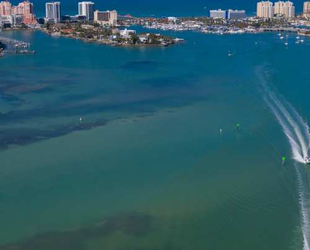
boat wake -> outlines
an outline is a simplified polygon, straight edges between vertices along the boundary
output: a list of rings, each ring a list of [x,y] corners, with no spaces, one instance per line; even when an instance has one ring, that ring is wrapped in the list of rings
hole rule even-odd
[[[257,68],[256,74],[262,87],[261,90],[263,98],[281,126],[290,144],[292,152],[292,156],[295,161],[299,187],[299,199],[300,203],[302,224],[303,242],[303,250],[310,250],[310,196],[308,182],[306,177],[308,177],[303,168],[300,168],[300,163],[305,165],[305,159],[308,155],[310,144],[310,140],[309,127],[303,119],[289,102],[272,90],[264,76],[263,68]]]

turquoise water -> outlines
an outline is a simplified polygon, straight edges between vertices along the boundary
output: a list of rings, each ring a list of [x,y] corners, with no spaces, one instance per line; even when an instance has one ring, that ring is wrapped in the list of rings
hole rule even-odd
[[[310,118],[307,90],[309,84],[307,59],[310,55],[310,39],[305,38],[305,44],[294,44],[295,37],[290,35],[288,49],[276,34],[225,36],[207,35],[189,32],[172,34],[186,39],[187,43],[166,48],[117,48],[85,43],[64,38],[51,38],[41,32],[7,32],[2,34],[30,42],[37,53],[30,56],[8,56],[0,60],[0,134],[1,157],[0,177],[0,249],[89,249],[128,250],[193,249],[236,249],[273,250],[300,249],[307,250],[308,237],[309,169],[293,159],[291,144],[275,114],[279,114],[294,137],[298,129],[303,130],[304,122]],[[295,127],[289,123],[288,114],[296,121]],[[281,158],[284,154],[289,158],[283,167]],[[240,123],[240,130],[236,132],[235,123]],[[280,103],[287,112],[280,111]],[[235,55],[228,57],[228,50]]]

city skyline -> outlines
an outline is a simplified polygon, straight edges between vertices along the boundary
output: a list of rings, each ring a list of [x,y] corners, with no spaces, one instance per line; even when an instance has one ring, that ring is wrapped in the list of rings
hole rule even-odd
[[[82,1],[84,2],[78,1],[71,1],[71,5],[72,3],[76,3],[77,5],[77,14],[82,13],[80,10],[79,5],[79,3],[87,3],[87,2],[88,1]],[[66,9],[63,4],[62,6],[63,12],[64,15],[68,14]],[[303,6],[299,6],[299,7],[301,10],[302,13],[303,11],[305,2],[302,3]],[[43,15],[41,13],[36,15],[37,18]],[[44,12],[45,12],[43,16],[46,16],[46,6]],[[93,11],[99,10],[99,8],[94,8]],[[93,6],[95,6],[95,3],[93,2],[88,2],[88,3],[93,3]],[[42,5],[41,1],[40,3],[36,3],[39,5]],[[11,2],[9,1],[3,1],[0,3],[5,2]],[[69,11],[68,12],[72,13],[72,9]],[[295,5],[294,7],[294,15],[295,13]],[[93,20],[93,17],[91,17],[90,20]],[[28,2],[30,1],[26,1],[24,2]],[[111,9],[115,9],[117,8],[113,8]],[[276,12],[275,10],[274,8],[274,12]],[[32,5],[34,4],[32,3],[31,3]],[[100,3],[101,5],[103,4],[101,3]],[[281,2],[283,1],[278,1]],[[110,8],[105,8],[108,9]],[[234,9],[236,8],[231,8]],[[87,12],[86,15],[87,17]],[[287,2],[289,2],[288,0]],[[68,3],[67,1],[66,3]],[[257,2],[256,4],[258,4]],[[68,6],[67,4],[66,6]],[[220,7],[219,9],[221,9]],[[230,7],[229,9],[231,9]],[[212,10],[211,8],[210,10]],[[257,10],[257,7],[256,8]],[[256,12],[257,14],[257,11]]]

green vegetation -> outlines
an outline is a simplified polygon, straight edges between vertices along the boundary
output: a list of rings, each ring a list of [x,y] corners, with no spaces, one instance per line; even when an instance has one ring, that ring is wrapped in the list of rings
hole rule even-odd
[[[117,29],[98,26],[91,23],[89,24],[85,24],[77,23],[73,24],[65,23],[59,24],[47,24],[43,27],[45,31],[52,35],[58,35],[75,38],[82,39],[88,41],[96,41],[104,44],[123,45],[138,45],[142,44],[157,45],[162,45],[167,46],[175,43],[174,39],[170,37],[157,34],[149,33],[141,34],[137,34],[133,32],[128,35],[121,35],[121,31]]]

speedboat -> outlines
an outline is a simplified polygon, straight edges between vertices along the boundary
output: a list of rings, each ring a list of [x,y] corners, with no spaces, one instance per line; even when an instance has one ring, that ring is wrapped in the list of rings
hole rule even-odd
[[[309,165],[310,165],[310,157],[308,156],[306,156],[305,159],[304,159],[306,164]]]

